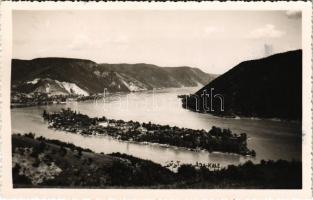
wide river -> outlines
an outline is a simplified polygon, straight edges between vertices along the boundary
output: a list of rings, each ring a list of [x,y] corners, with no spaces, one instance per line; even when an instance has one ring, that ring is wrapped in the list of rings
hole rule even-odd
[[[301,123],[271,120],[240,118],[221,118],[206,114],[197,113],[186,110],[181,107],[181,101],[177,97],[178,94],[188,94],[196,91],[198,88],[182,88],[178,89],[167,89],[139,92],[127,94],[114,94],[108,95],[103,99],[98,99],[82,102],[69,102],[65,104],[20,108],[15,108],[11,110],[12,120],[12,133],[23,133],[32,132],[39,136],[69,142],[82,147],[105,153],[120,152],[132,155],[137,157],[154,161],[163,165],[170,161],[180,161],[180,163],[218,163],[222,166],[230,164],[238,164],[250,159],[254,162],[258,162],[262,159],[269,160],[285,159],[286,160],[301,160]],[[49,129],[41,116],[44,109],[48,111],[58,111],[62,108],[70,108],[92,117],[99,116],[106,116],[107,118],[129,120],[144,122],[150,121],[154,123],[188,128],[209,130],[213,126],[224,128],[229,128],[232,132],[239,133],[247,133],[248,137],[248,147],[256,151],[257,156],[254,158],[224,153],[215,152],[209,153],[205,151],[191,151],[180,148],[168,147],[119,141],[106,136],[86,136]]]

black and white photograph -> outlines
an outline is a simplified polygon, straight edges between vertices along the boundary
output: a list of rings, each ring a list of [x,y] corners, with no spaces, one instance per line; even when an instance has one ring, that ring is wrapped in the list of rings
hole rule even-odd
[[[12,54],[10,60],[10,107],[11,131],[7,133],[11,141],[11,176],[13,189],[55,188],[70,189],[270,189],[303,190],[303,115],[304,111],[303,98],[303,14],[301,10],[246,10],[164,9],[64,9],[60,10],[46,9],[12,9]]]

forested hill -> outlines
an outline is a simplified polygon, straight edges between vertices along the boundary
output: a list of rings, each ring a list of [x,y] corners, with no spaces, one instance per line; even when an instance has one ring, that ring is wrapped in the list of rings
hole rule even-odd
[[[196,111],[204,112],[203,105],[203,99],[201,95],[205,91],[209,92],[214,87],[214,94],[221,94],[224,98],[224,112],[220,108],[220,100],[217,98],[213,98],[214,111],[211,110],[207,112],[223,116],[241,116],[252,117],[273,118],[292,119],[297,120],[301,119],[302,113],[302,50],[297,50],[276,54],[268,57],[256,60],[245,61],[232,68],[232,69],[218,77],[214,80],[198,91],[190,98],[183,99],[183,107]],[[196,107],[196,98],[200,106]]]
[[[86,94],[102,93],[105,87],[109,92],[134,91],[149,90],[155,88],[180,87],[189,87],[193,86],[204,85],[208,83],[217,76],[206,73],[196,68],[186,67],[161,67],[154,65],[142,63],[134,64],[98,64],[92,61],[88,60],[65,58],[38,58],[31,60],[26,60],[12,59],[12,90],[25,93],[38,92],[44,92],[49,91],[50,93],[63,94],[74,92]]]

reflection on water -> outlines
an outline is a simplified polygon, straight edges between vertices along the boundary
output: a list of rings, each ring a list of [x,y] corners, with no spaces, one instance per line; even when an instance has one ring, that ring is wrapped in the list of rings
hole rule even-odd
[[[237,133],[247,133],[249,138],[248,142],[248,146],[256,151],[257,155],[252,161],[257,162],[263,159],[284,159],[289,160],[294,159],[301,160],[301,123],[263,120],[219,118],[210,115],[197,113],[182,109],[180,101],[177,97],[178,94],[187,94],[195,91],[195,88],[183,88],[181,89],[168,89],[127,94],[116,94],[108,96],[103,100],[83,102],[73,102],[62,105],[54,105],[12,109],[12,131],[21,133],[30,132],[34,132],[38,135],[63,141],[70,142],[85,148],[89,148],[97,152],[102,152],[106,153],[119,152],[130,154],[144,159],[148,159],[163,164],[171,160],[175,161],[179,160],[182,163],[194,163],[198,162],[207,163],[218,163],[222,166],[229,164],[238,164],[252,158],[247,158],[238,155],[221,153],[210,153],[203,151],[197,152],[186,150],[181,148],[165,147],[158,145],[137,144],[133,143],[118,141],[106,136],[85,136],[48,129],[41,116],[44,109],[50,111],[58,111],[62,108],[68,107],[90,116],[105,116],[109,118],[117,119],[130,120],[142,122],[151,122],[159,124],[198,129],[204,129],[209,130],[213,125],[224,128],[228,128]]]

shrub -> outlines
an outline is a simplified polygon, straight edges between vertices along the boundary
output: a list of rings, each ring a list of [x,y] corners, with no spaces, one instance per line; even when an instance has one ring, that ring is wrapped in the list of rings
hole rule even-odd
[[[25,134],[26,137],[33,139],[35,138],[35,135],[34,134],[30,132],[30,133]]]
[[[40,160],[37,158],[36,158],[34,163],[31,165],[34,167],[39,167],[40,163]]]
[[[30,179],[24,175],[20,175],[19,172],[21,168],[19,164],[15,164],[15,165],[12,169],[12,175],[14,187],[17,184],[26,185],[30,185],[32,184]]]

